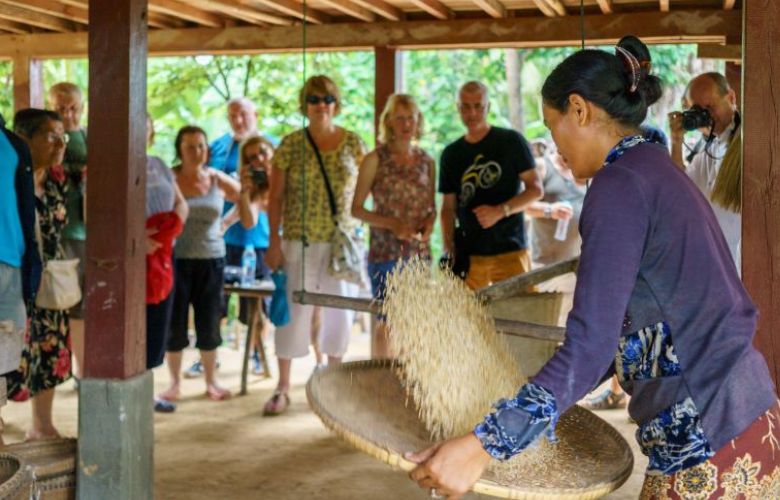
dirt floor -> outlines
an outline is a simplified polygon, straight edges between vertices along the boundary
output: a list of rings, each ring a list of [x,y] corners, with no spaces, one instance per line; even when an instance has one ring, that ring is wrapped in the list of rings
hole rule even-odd
[[[204,397],[203,379],[184,380],[182,399],[175,414],[155,414],[155,490],[157,499],[196,500],[217,499],[232,500],[260,498],[289,500],[304,498],[331,499],[426,499],[428,495],[414,486],[405,475],[353,449],[326,430],[307,405],[303,386],[314,367],[313,357],[294,364],[292,403],[289,412],[280,417],[264,418],[261,413],[263,403],[272,393],[275,381],[250,375],[249,395],[222,402],[213,402]],[[633,448],[635,459],[634,473],[621,488],[605,498],[614,499],[636,499],[640,490],[646,460],[637,450],[633,436],[635,426],[628,423],[626,411],[599,412],[602,417],[618,428]],[[63,435],[75,436],[77,428],[77,394],[72,383],[61,386],[55,401],[55,418]],[[3,437],[7,443],[21,441],[30,418],[29,404],[10,404],[2,410],[7,427]],[[232,347],[222,347],[219,354],[221,379],[232,390],[238,392],[240,380],[240,352]],[[355,332],[346,360],[366,359],[369,352],[369,335]],[[163,367],[155,371],[155,386],[158,391],[164,388],[169,375]],[[196,351],[189,349],[185,352],[185,367],[196,358]]]

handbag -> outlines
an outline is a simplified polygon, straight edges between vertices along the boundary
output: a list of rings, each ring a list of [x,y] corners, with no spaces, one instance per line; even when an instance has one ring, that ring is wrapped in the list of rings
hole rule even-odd
[[[35,300],[35,306],[42,309],[57,310],[67,310],[79,303],[82,297],[78,274],[79,259],[54,259],[44,260],[43,246],[38,217],[36,212],[36,238],[41,258],[44,262],[40,284]]]
[[[287,276],[285,272],[281,270],[276,270],[271,274],[271,278],[275,286],[272,296],[269,311],[269,319],[275,326],[280,327],[286,325],[290,320],[290,316],[286,290]]]
[[[362,284],[363,251],[363,242],[355,230],[346,230],[341,223],[338,214],[334,195],[319,151],[307,127],[306,136],[314,151],[322,174],[327,192],[335,229],[330,243],[331,247],[331,255],[328,270],[330,276],[356,284]]]

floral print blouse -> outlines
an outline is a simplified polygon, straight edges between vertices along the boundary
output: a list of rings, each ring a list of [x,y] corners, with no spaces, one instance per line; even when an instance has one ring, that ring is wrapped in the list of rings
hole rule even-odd
[[[282,226],[284,240],[302,240],[305,235],[308,242],[330,242],[335,227],[324,181],[315,152],[307,140],[305,130],[301,129],[289,134],[284,138],[274,154],[273,163],[274,168],[287,173],[284,197]],[[358,228],[358,221],[350,216],[350,210],[356,184],[359,165],[366,152],[366,148],[363,142],[354,132],[345,131],[344,138],[335,150],[320,152],[336,201],[339,224],[346,230]]]

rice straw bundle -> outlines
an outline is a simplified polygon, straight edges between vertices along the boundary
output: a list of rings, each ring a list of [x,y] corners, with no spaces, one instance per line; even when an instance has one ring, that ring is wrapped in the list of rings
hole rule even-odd
[[[387,281],[387,292],[383,307],[391,333],[390,339],[394,352],[398,353],[399,376],[404,382],[422,421],[434,440],[445,439],[471,432],[476,424],[482,420],[494,402],[503,397],[512,397],[525,381],[521,368],[512,356],[502,336],[497,334],[494,323],[487,308],[452,272],[432,269],[429,263],[414,259],[389,275]]]

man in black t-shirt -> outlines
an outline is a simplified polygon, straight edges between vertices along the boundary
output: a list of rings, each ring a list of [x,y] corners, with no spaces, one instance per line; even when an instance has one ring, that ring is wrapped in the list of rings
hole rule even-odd
[[[458,95],[458,109],[467,131],[465,135],[445,148],[442,154],[439,184],[439,190],[444,196],[441,218],[445,249],[453,257],[458,251],[468,255],[469,268],[466,277],[466,284],[474,290],[530,270],[530,257],[528,252],[522,211],[531,203],[543,196],[542,184],[536,173],[534,160],[527,142],[518,132],[489,125],[486,120],[489,107],[488,92],[483,83],[473,81],[462,85]],[[459,235],[456,246],[456,219]]]

